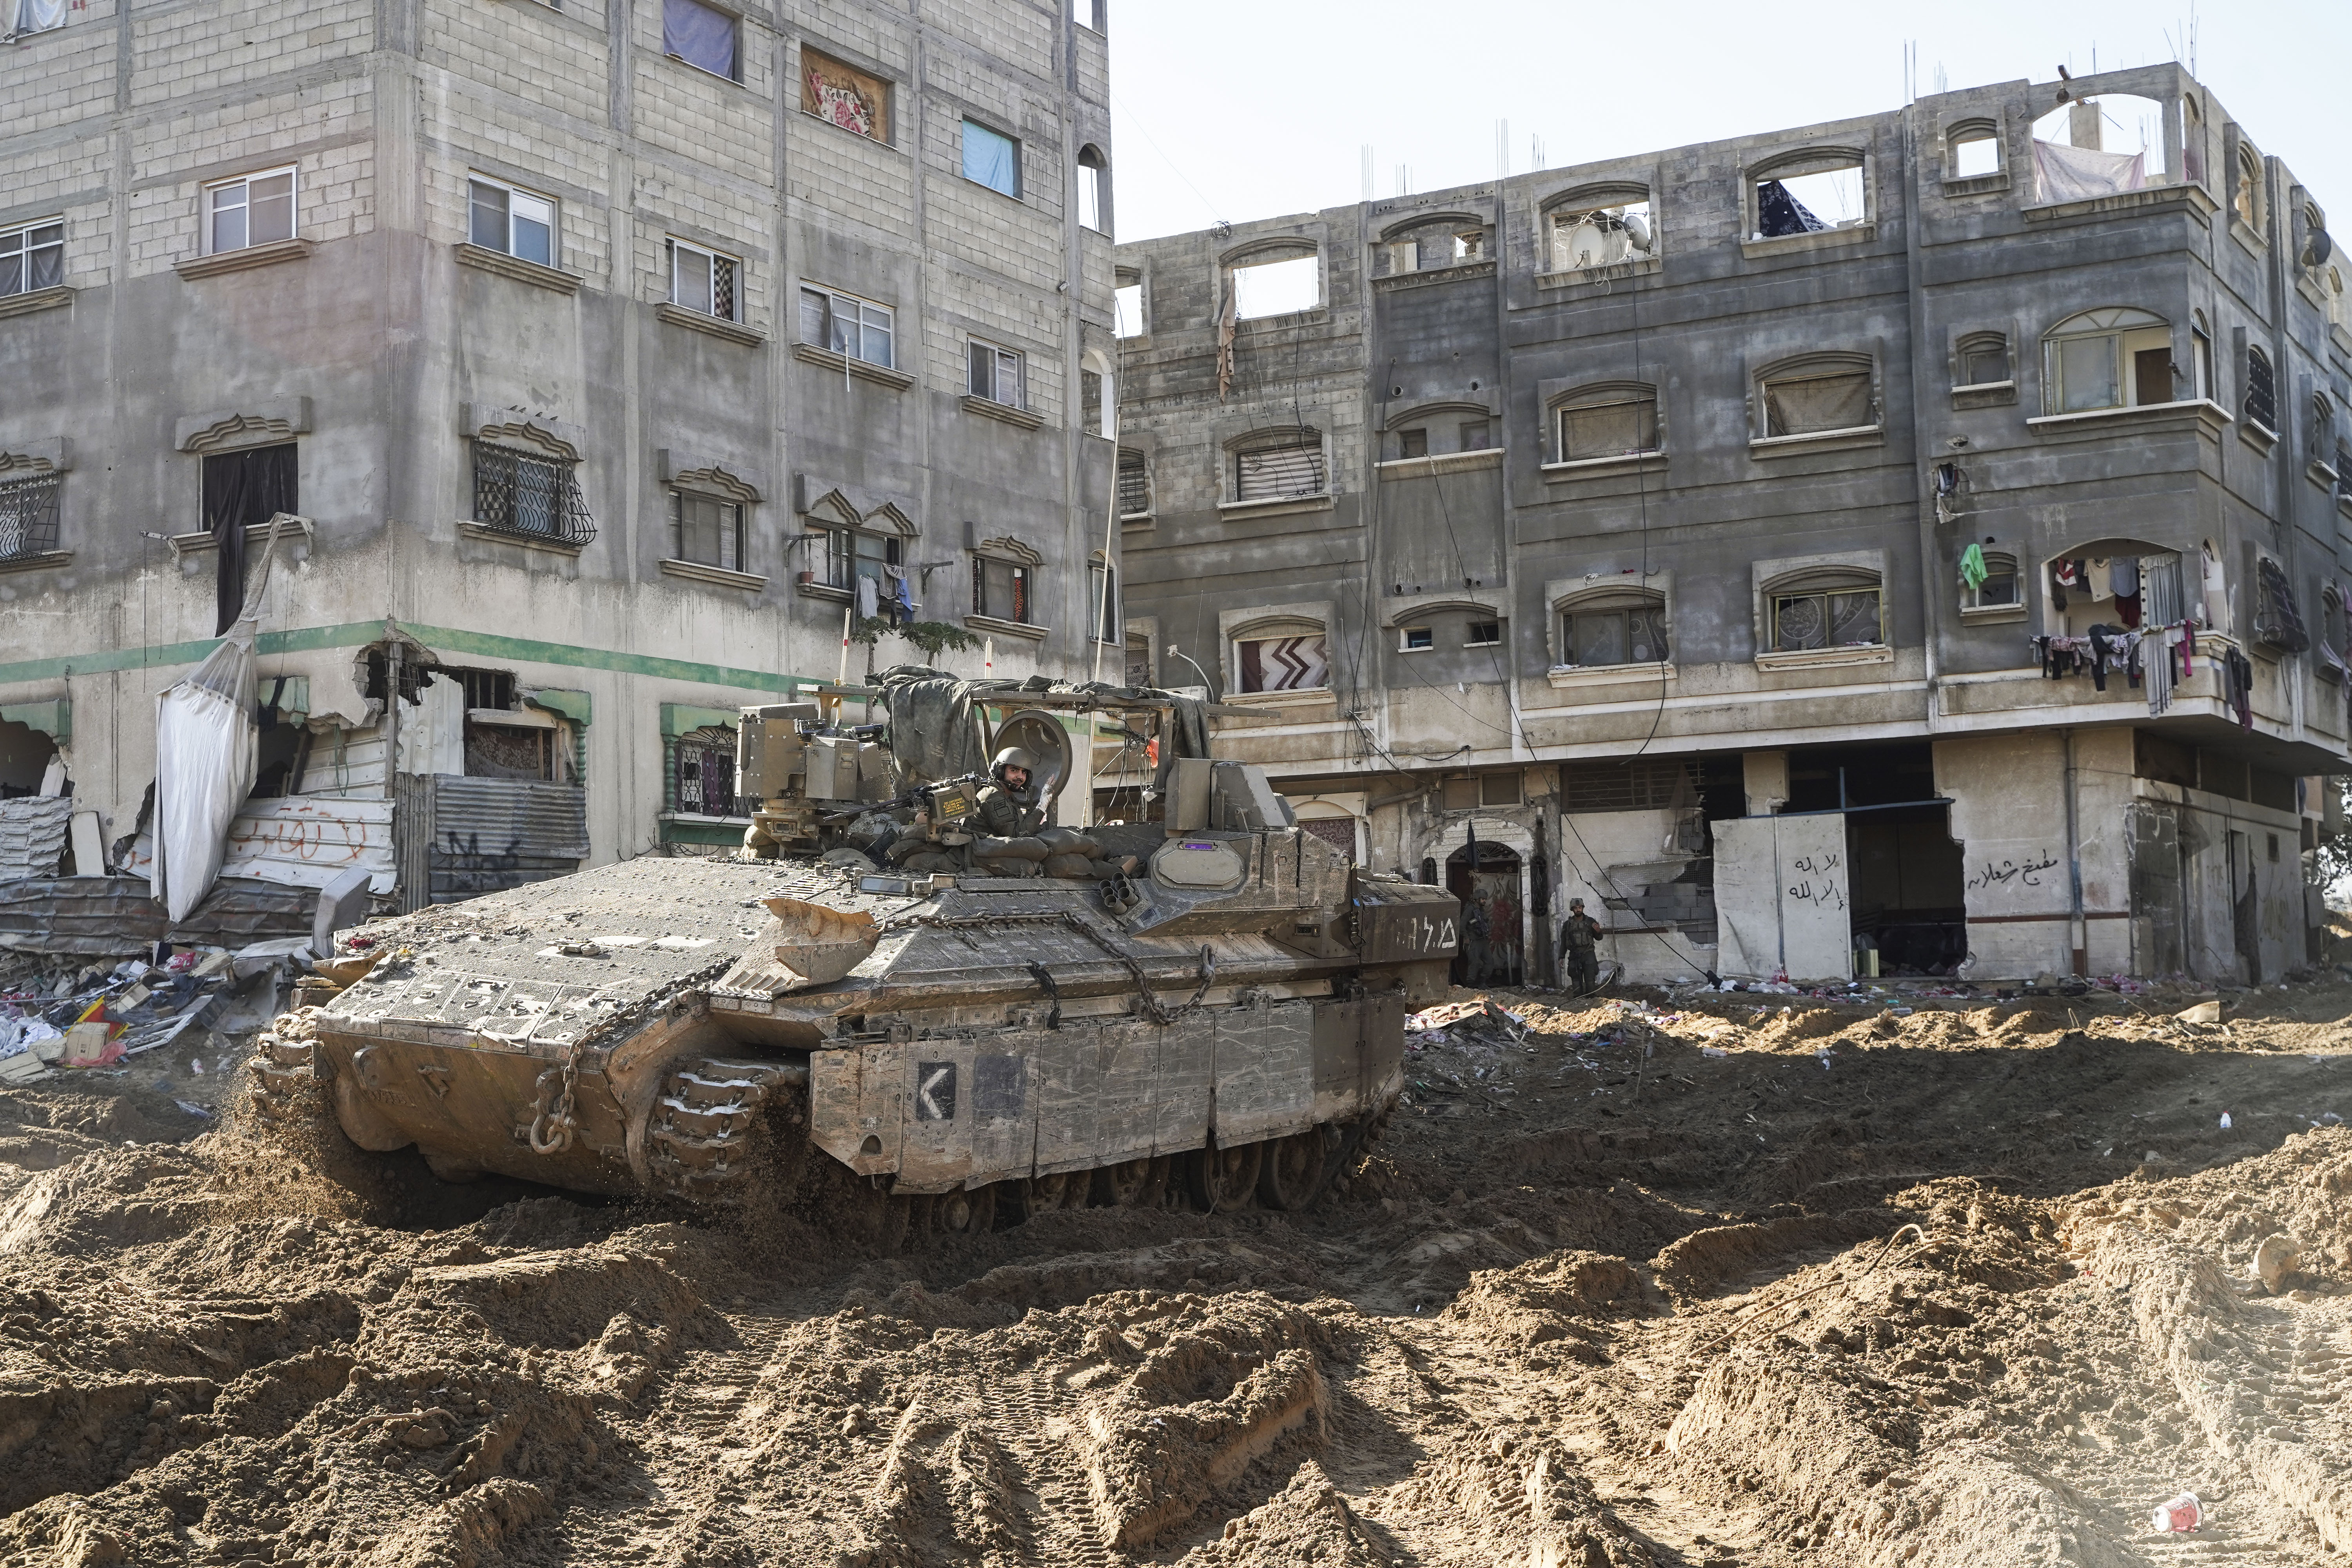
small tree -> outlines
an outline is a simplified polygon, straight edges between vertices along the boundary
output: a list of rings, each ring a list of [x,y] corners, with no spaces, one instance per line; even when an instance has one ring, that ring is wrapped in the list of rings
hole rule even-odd
[[[936,621],[913,621],[895,625],[885,616],[859,618],[853,623],[849,640],[868,647],[867,674],[869,680],[873,673],[873,650],[885,632],[908,641],[924,653],[926,665],[933,668],[942,651],[971,651],[981,647],[980,637],[951,623]]]

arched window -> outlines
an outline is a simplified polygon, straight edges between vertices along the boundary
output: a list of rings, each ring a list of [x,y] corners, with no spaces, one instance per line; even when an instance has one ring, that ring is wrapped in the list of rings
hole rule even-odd
[[[678,735],[672,743],[672,768],[675,784],[672,810],[685,814],[725,817],[736,815],[735,771],[737,739],[734,728],[711,724]]]
[[[2311,399],[2309,451],[2312,460],[2325,464],[2331,462],[2336,441],[2335,410],[2330,399],[2323,393],[2315,392]]]
[[[2344,656],[2347,646],[2347,615],[2342,593],[2336,585],[2331,583],[2323,587],[2320,596],[2321,620],[2321,641],[2324,656],[2319,664],[2319,674],[2329,679],[2341,680],[2345,675]]]
[[[1751,237],[1758,240],[1857,226],[1872,218],[1865,161],[1861,152],[1844,149],[1816,149],[1780,158],[1750,173]]]
[[[1868,355],[1841,352],[1813,354],[1777,363],[1758,377],[1764,435],[1767,438],[1872,428],[1880,422],[1873,364]]]
[[[2001,147],[1995,121],[1979,119],[1959,121],[1948,131],[1944,177],[1948,180],[1966,179],[1998,174],[2001,167]]]
[[[1077,184],[1078,219],[1083,227],[1107,236],[1111,232],[1108,214],[1109,192],[1107,159],[1098,148],[1090,144],[1080,149],[1077,157]]]
[[[2232,210],[2236,217],[2248,227],[2260,230],[2263,226],[2263,173],[2261,156],[2251,147],[2242,146],[2239,152],[2237,177],[2232,196]]]
[[[1955,358],[1958,379],[1956,386],[1969,388],[2006,385],[2013,380],[2007,334],[1990,331],[1964,334],[1955,343]]]
[[[1663,594],[1642,589],[1602,589],[1567,597],[1559,603],[1560,667],[1577,668],[1643,664],[1664,664],[1670,661],[1666,605]]]
[[[1577,389],[1559,398],[1553,405],[1557,462],[1575,462],[1647,454],[1661,450],[1655,387],[1645,384],[1618,383]]]
[[[2081,313],[2057,324],[2044,338],[2045,412],[2055,415],[2174,402],[2170,329],[2161,317],[2135,308],[2113,307]]]
[[[1591,272],[1659,254],[1660,240],[1647,188],[1627,186],[1571,192],[1546,210],[1544,229],[1549,240],[1549,269],[1555,272]]]
[[[1488,232],[1483,221],[1474,216],[1458,215],[1430,218],[1419,218],[1384,232],[1378,248],[1381,275],[1395,276],[1466,265],[1490,259]]]
[[[1232,444],[1233,500],[1236,502],[1252,502],[1320,496],[1328,492],[1327,469],[1321,432],[1311,427],[1292,427],[1252,433]]]
[[[1315,309],[1322,300],[1319,251],[1309,242],[1293,241],[1261,246],[1225,264],[1235,320],[1252,320]]]
[[[2259,348],[2250,346],[2247,353],[2246,384],[2243,411],[2246,417],[2265,431],[2274,432],[2278,426],[2274,374],[2270,361]]]
[[[1233,687],[1239,693],[1258,693],[1323,689],[1329,686],[1326,629],[1320,622],[1293,616],[1253,623],[1237,630],[1231,643]]]
[[[1980,552],[1985,575],[1971,588],[1963,577],[1963,608],[1969,610],[2003,610],[2021,606],[2022,599],[2017,558],[2010,552],[1985,550]]]
[[[1884,643],[1883,605],[1879,579],[1874,572],[1847,568],[1800,574],[1767,585],[1767,636],[1772,651],[1808,650]]]

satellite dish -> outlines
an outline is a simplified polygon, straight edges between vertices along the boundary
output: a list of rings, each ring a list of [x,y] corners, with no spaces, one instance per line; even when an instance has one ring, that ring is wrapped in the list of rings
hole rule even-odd
[[[2315,228],[2310,233],[2306,242],[2305,261],[2307,266],[2316,267],[2325,264],[2333,253],[2332,237],[2323,228]]]
[[[1634,250],[1646,254],[1652,249],[1652,235],[1648,222],[1640,214],[1629,214],[1623,216],[1622,222]]]

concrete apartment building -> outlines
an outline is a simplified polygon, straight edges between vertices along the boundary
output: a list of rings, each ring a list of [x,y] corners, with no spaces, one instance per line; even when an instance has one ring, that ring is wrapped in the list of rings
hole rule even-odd
[[[2305,961],[2318,907],[2305,859],[2328,825],[2322,775],[2347,771],[2345,519],[2352,515],[2352,325],[2318,197],[2189,74],[2167,67],[1941,93],[1890,112],[1120,247],[1117,264],[1135,318],[1122,346],[1120,474],[1130,666],[1265,713],[1226,731],[1226,751],[1267,764],[1303,816],[1375,867],[1451,882],[1469,900],[1469,979],[1548,978],[1567,900],[1583,897],[1632,976],[1894,973],[2276,976]],[[1299,275],[1299,297],[1267,303],[1279,271]]]
[[[649,848],[738,841],[730,716],[839,674],[845,611],[946,624],[986,640],[942,668],[1016,677],[1092,668],[1088,585],[1103,546],[1113,479],[1099,391],[1113,358],[1106,43],[1098,5],[1050,0],[4,0],[16,36],[0,47],[0,792],[67,786],[134,870],[142,800],[155,776],[155,702],[258,591],[261,782],[233,832],[227,872],[302,880],[357,861],[406,901],[458,895]],[[924,660],[888,631],[847,668]]]

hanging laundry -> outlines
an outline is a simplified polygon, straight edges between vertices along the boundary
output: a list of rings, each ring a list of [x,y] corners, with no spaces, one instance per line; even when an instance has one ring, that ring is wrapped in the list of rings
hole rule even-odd
[[[2079,579],[2075,576],[2072,562],[2061,560],[2052,563],[2050,569],[2051,594],[2053,608],[2063,611],[2067,607],[2066,589],[2079,585]]]
[[[2139,558],[2136,556],[2119,556],[2112,559],[2108,563],[2109,583],[2114,595],[2119,598],[2128,595],[2137,596],[2139,591]]]
[[[2201,550],[2204,624],[2210,629],[2227,635],[2232,631],[2232,624],[2229,610],[2226,582],[2221,563],[2210,545],[2207,543]]]
[[[2116,611],[2118,619],[2126,628],[2137,627],[2141,624],[2142,609],[2139,596],[2137,593],[2127,594],[2117,592],[2115,596]]]
[[[2088,597],[2095,601],[2111,597],[2109,562],[2104,559],[2093,558],[2084,563],[2084,584]]]
[[[2148,713],[2152,716],[2159,716],[2168,710],[2172,701],[2177,670],[2171,645],[2175,628],[2150,628],[2143,634],[2143,646],[2149,650],[2143,662]]]
[[[2088,628],[2087,636],[2091,645],[2091,667],[2095,689],[2103,693],[2106,689],[2106,679],[2111,657],[2110,637],[2115,629],[2104,625],[2095,625]]]
[[[1979,589],[1990,574],[1980,546],[1971,542],[1962,552],[1958,566],[1959,577],[1964,589],[1972,595]]]
[[[878,616],[878,595],[876,579],[870,576],[861,575],[856,579],[856,607],[860,620],[871,620]]]

